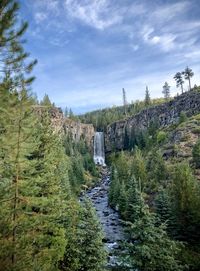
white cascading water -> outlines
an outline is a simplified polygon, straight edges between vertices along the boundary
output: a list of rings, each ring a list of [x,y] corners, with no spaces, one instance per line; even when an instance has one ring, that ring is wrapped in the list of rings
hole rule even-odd
[[[105,158],[104,141],[104,133],[102,132],[96,132],[94,138],[94,160],[95,164],[104,166],[105,164]]]

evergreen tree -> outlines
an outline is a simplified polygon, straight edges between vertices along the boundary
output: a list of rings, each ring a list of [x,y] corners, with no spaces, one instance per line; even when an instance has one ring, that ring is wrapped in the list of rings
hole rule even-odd
[[[171,206],[175,219],[174,223],[175,227],[172,233],[177,239],[185,241],[191,244],[195,244],[199,243],[200,237],[198,229],[200,226],[200,217],[199,212],[200,204],[199,193],[200,189],[199,185],[195,179],[189,166],[186,162],[176,166],[175,171],[173,177],[173,181],[171,189]]]
[[[13,80],[14,85],[20,87],[30,84],[34,78],[30,77],[25,78],[25,74],[29,74],[32,70],[33,66],[36,64],[36,60],[31,62],[27,65],[27,57],[29,56],[24,50],[22,43],[22,37],[26,30],[28,25],[27,23],[22,23],[20,27],[17,16],[17,13],[19,9],[19,5],[16,1],[12,0],[8,0],[4,1],[1,1],[0,6],[0,55],[1,69],[0,73],[1,73],[5,76],[7,73]]]
[[[187,116],[185,112],[183,111],[181,111],[179,119],[179,124],[187,121]]]
[[[189,90],[191,90],[191,78],[192,78],[194,74],[192,70],[193,69],[191,69],[187,66],[183,72],[182,73],[184,76],[187,81],[188,79],[189,85]]]
[[[144,158],[142,155],[142,152],[137,147],[134,154],[134,159],[133,159],[131,171],[132,175],[137,179],[135,180],[140,180],[141,182],[141,186],[142,190],[143,190],[147,182],[147,177],[146,166]]]
[[[200,140],[198,140],[194,146],[192,152],[193,160],[196,166],[196,168],[200,168]]]
[[[165,224],[169,225],[169,222],[171,218],[172,213],[171,210],[170,198],[166,190],[162,186],[159,190],[155,200],[156,213],[158,216],[161,222],[161,223],[165,223]]]
[[[127,103],[126,92],[124,88],[122,90],[123,97],[123,101],[124,113],[126,117],[127,115]]]
[[[146,168],[146,169],[148,173],[148,179],[151,180],[155,180],[158,185],[160,183],[167,178],[167,170],[165,164],[165,163],[160,152],[155,150],[153,150],[149,155],[147,159]]]
[[[168,83],[166,81],[165,84],[163,86],[163,91],[162,92],[164,96],[165,100],[169,100],[170,96],[170,87]]]
[[[147,106],[151,104],[150,94],[149,91],[148,86],[146,86],[145,99],[145,105]]]
[[[165,228],[163,225],[156,227],[155,224],[155,218],[154,214],[150,213],[148,206],[145,204],[141,194],[140,195],[140,199],[138,202],[138,218],[132,224],[131,222],[127,223],[129,228],[130,240],[131,242],[127,243],[126,247],[129,253],[126,258],[127,263],[134,269],[146,271],[166,271],[183,270],[183,267],[179,263],[176,258],[180,250],[178,244],[174,241],[170,240],[166,233]]]
[[[72,222],[73,226],[73,233],[66,248],[65,256],[64,260],[62,264],[62,270],[71,271],[78,271],[82,270],[93,271],[102,271],[104,268],[106,258],[106,254],[103,242],[102,241],[103,237],[101,228],[97,219],[94,208],[92,207],[91,202],[85,198],[79,211],[80,212],[78,216],[76,216],[76,220]]]
[[[127,199],[126,190],[126,188],[124,182],[122,182],[120,186],[120,192],[118,196],[119,211],[122,216],[123,218],[126,210]]]
[[[139,209],[140,203],[140,199],[141,201],[140,194],[140,183],[134,178],[132,178],[129,183],[128,185],[129,187],[127,193],[127,197],[126,195],[127,201],[126,205],[125,216],[126,220],[131,222],[133,223],[139,218],[140,208]]]
[[[66,118],[69,116],[69,112],[68,107],[65,107],[65,111],[64,114]]]
[[[40,105],[48,107],[52,107],[52,104],[50,100],[48,95],[46,94],[45,94],[41,102],[40,101]]]
[[[120,186],[118,173],[117,169],[113,167],[111,179],[111,182],[109,192],[109,202],[111,206],[111,207],[115,208],[116,207],[118,203],[118,199],[120,191]]]
[[[0,138],[0,143],[2,185],[0,187],[0,195],[3,208],[0,211],[0,217],[1,223],[0,232],[1,236],[0,265],[4,270],[58,270],[58,262],[63,256],[66,243],[65,234],[65,229],[59,221],[62,221],[66,210],[65,203],[70,194],[68,178],[67,174],[68,170],[63,149],[58,137],[53,132],[50,126],[50,121],[43,116],[39,122],[34,116],[32,104],[25,90],[14,94],[10,94],[6,104],[5,102],[3,112],[7,122],[3,124],[5,129]]]
[[[69,110],[69,118],[73,119],[74,118],[74,114],[71,108]]]
[[[174,78],[176,82],[176,87],[178,87],[176,88],[181,87],[181,90],[183,94],[183,87],[184,81],[182,77],[182,73],[181,72],[177,72],[174,77]]]

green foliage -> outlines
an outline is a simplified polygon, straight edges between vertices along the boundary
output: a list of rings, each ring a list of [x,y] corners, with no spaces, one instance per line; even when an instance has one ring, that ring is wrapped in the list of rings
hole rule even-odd
[[[182,73],[181,72],[177,72],[174,77],[174,78],[176,82],[176,87],[178,87],[176,88],[181,87],[181,90],[183,94],[183,87],[184,81],[182,77]]]
[[[120,185],[118,173],[116,168],[113,167],[111,182],[109,192],[109,202],[111,206],[111,207],[116,208],[116,205],[117,207],[120,191]]]
[[[189,85],[189,90],[191,90],[191,78],[192,78],[194,74],[192,70],[193,69],[191,69],[187,66],[183,72],[182,73],[184,76],[187,81],[188,79]]]
[[[162,271],[177,270],[183,270],[183,267],[178,263],[177,256],[180,250],[178,244],[174,241],[170,240],[166,233],[164,225],[159,226],[155,226],[155,217],[149,210],[148,206],[145,204],[141,194],[139,194],[140,199],[137,203],[138,215],[136,220],[132,223],[128,222],[128,228],[131,242],[127,243],[126,247],[128,250],[128,254],[126,260],[132,268],[139,270],[148,271],[157,271],[164,270]]]
[[[135,178],[132,178],[129,183],[127,193],[127,200],[125,213],[125,217],[127,221],[129,221],[133,223],[139,218],[140,208],[139,209],[141,197],[140,196],[140,190],[138,189],[141,189],[140,186],[139,182],[136,181]]]
[[[52,131],[48,117],[43,116],[40,120],[34,116],[31,100],[28,96],[26,91],[22,90],[16,94],[10,94],[8,99],[4,99],[1,117],[1,123],[4,127],[4,130],[0,137],[1,169],[1,173],[2,179],[0,189],[0,194],[2,205],[0,212],[0,217],[1,223],[0,232],[1,236],[0,265],[4,270],[30,270],[40,268],[40,270],[57,270],[57,266],[58,262],[63,256],[66,243],[64,227],[57,222],[64,216],[65,210],[65,202],[70,195],[70,191],[67,172],[68,172],[68,166],[65,160],[64,151],[58,137]]]
[[[164,131],[159,131],[157,135],[157,143],[160,144],[164,143],[166,141],[167,135]]]
[[[106,131],[108,125],[114,122],[119,120],[124,119],[124,106],[114,106],[111,108],[107,108],[100,110],[98,110],[80,115],[77,117],[84,123],[92,123],[97,131]],[[128,104],[126,106],[126,117],[132,116],[138,113],[142,110],[146,108],[147,108],[147,106],[144,101],[135,101],[134,103]],[[163,99],[152,99],[151,102],[151,106],[159,104],[163,102]],[[148,106],[149,108],[149,103]]]
[[[17,14],[19,9],[19,5],[16,1],[12,0],[8,0],[4,1],[1,1],[0,10],[0,52],[1,72],[0,70],[1,75],[11,77],[14,85],[20,87],[28,85],[32,82],[34,78],[29,76],[29,75],[33,68],[37,61],[33,61],[27,64],[27,58],[29,55],[24,50],[22,43],[22,38],[27,28],[28,24],[25,22],[20,24]]]
[[[149,92],[148,87],[146,87],[145,97],[145,101],[144,101],[146,106],[149,106],[151,103],[150,93]]]
[[[148,173],[148,180],[155,180],[156,183],[159,184],[163,182],[163,181],[167,179],[167,169],[164,161],[160,152],[153,149],[152,152],[150,152],[148,157],[147,158],[146,169]]]
[[[123,184],[121,184],[118,196],[119,212],[120,212],[123,217],[126,210],[127,205],[127,201],[126,188],[124,182],[121,183]]]
[[[165,223],[167,225],[172,224],[171,221],[172,214],[171,207],[170,197],[168,191],[162,187],[159,190],[155,200],[156,213],[159,218],[159,221],[160,219],[161,223]]]
[[[74,216],[76,218],[70,221],[71,234],[69,237],[69,241],[66,247],[64,260],[61,263],[61,269],[67,271],[78,271],[82,270],[93,271],[102,271],[105,264],[106,258],[106,254],[103,241],[102,243],[103,236],[102,231],[96,216],[95,211],[88,199],[84,199],[81,206],[79,208],[79,213]]]
[[[163,91],[162,92],[164,96],[165,100],[167,100],[168,101],[170,97],[170,87],[168,83],[166,81],[165,84],[163,86]]]
[[[79,142],[75,142],[70,136],[66,136],[64,139],[64,143],[65,151],[68,156],[70,156],[70,160],[69,177],[72,190],[75,194],[79,194],[81,189],[81,185],[89,185],[93,184],[91,182],[96,180],[96,178],[98,174],[95,164],[93,160],[91,152],[88,147],[84,139],[80,139],[80,141]],[[88,180],[87,176],[90,175],[89,179],[93,179],[92,180]]]
[[[199,211],[200,205],[200,201],[199,197],[200,189],[199,185],[194,177],[190,168],[187,163],[183,163],[176,166],[175,171],[173,175],[173,182],[171,188],[171,193],[172,211],[174,215],[174,220],[175,228],[173,234],[177,239],[181,240],[186,241],[191,244],[199,244],[200,239],[200,235],[198,230],[200,226],[200,216]]]
[[[52,104],[50,100],[48,95],[46,94],[45,94],[41,102],[40,101],[40,105],[48,107],[52,107]]]
[[[141,183],[141,187],[143,190],[147,182],[147,176],[146,165],[145,160],[142,154],[141,149],[140,151],[137,147],[134,154],[134,158],[132,162],[131,175],[133,175],[138,181],[139,179]]]
[[[200,168],[200,140],[198,140],[196,144],[194,146],[192,152],[193,160],[196,166],[196,168]]]
[[[187,121],[187,116],[185,112],[183,111],[181,111],[179,118],[179,124],[180,124]]]

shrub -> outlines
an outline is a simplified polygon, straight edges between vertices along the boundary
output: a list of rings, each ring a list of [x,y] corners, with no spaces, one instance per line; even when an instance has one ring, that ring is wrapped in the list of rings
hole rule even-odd
[[[157,135],[157,141],[159,144],[164,142],[166,140],[167,136],[167,134],[163,131],[159,131]]]

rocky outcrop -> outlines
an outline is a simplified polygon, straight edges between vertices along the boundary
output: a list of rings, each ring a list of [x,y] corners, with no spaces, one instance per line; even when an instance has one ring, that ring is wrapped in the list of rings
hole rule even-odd
[[[68,118],[64,118],[64,121],[63,126],[65,134],[70,135],[73,139],[73,140],[77,142],[78,141],[81,139],[84,139],[89,147],[92,149],[93,149],[93,143],[95,131],[94,130],[94,126],[91,124],[84,124],[78,121],[74,121]]]
[[[93,149],[93,145],[94,133],[95,133],[94,128],[92,124],[84,124],[79,122],[81,121],[75,121],[68,118],[64,117],[62,110],[59,108],[53,107],[47,110],[50,116],[53,129],[57,134],[63,134],[70,136],[76,142],[83,138],[87,144],[90,148],[91,150]],[[34,111],[38,113],[36,114],[42,115],[45,109],[46,111],[47,107],[43,106],[34,106]]]
[[[191,91],[183,94],[166,103],[143,110],[139,113],[133,116],[123,120],[115,122],[108,126],[105,135],[105,142],[106,152],[110,152],[113,150],[119,150],[126,149],[125,142],[126,135],[131,138],[133,130],[137,131],[142,130],[146,130],[151,124],[155,124],[158,127],[164,127],[178,122],[181,112],[185,112],[188,117],[200,113],[200,92],[196,91]]]

